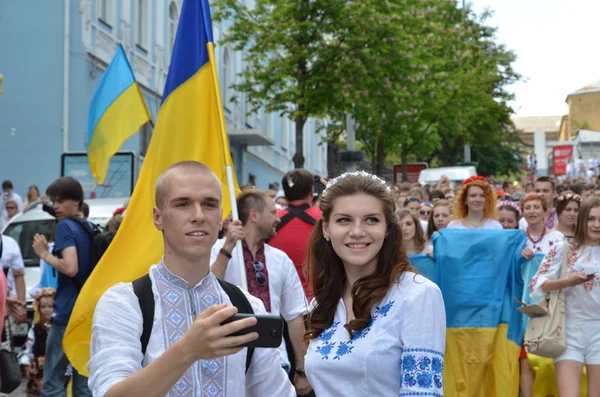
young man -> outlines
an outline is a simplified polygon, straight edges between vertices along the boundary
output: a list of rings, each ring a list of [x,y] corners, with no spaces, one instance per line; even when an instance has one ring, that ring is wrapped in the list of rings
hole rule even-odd
[[[554,200],[557,196],[556,191],[556,187],[554,181],[548,177],[538,177],[534,185],[534,192],[542,196],[547,204],[548,210],[545,222],[545,227],[548,229],[553,229],[558,223],[558,219],[554,205]],[[519,227],[522,231],[527,229],[527,222],[525,218],[522,218],[519,223]]]
[[[90,370],[90,386],[95,397],[164,396],[246,396],[253,397],[272,396],[295,397],[294,389],[280,365],[276,349],[255,349],[249,369],[245,374],[246,348],[238,347],[259,337],[255,332],[239,336],[228,336],[257,322],[254,316],[220,326],[224,320],[235,314],[237,310],[210,270],[210,253],[222,226],[221,185],[215,174],[203,164],[193,161],[182,161],[166,169],[159,177],[156,184],[156,205],[153,210],[154,224],[163,235],[164,256],[159,264],[151,266],[149,273],[155,302],[154,321],[146,350],[143,354],[140,339],[143,329],[143,318],[139,302],[131,283],[119,283],[104,293],[95,309],[92,332]],[[260,301],[246,294],[256,314],[266,314]]]
[[[572,186],[571,189],[573,192],[581,196],[582,200],[584,203],[588,201],[594,197],[594,186],[589,184],[581,183],[579,183]]]
[[[303,341],[305,331],[304,316],[308,311],[308,306],[300,280],[293,263],[285,252],[264,243],[276,235],[276,225],[280,222],[274,202],[265,191],[249,190],[241,193],[237,200],[240,220],[231,222],[225,239],[218,240],[211,252],[212,271],[217,277],[236,285],[240,285],[240,265],[235,245],[238,240],[242,240],[243,256],[249,294],[261,299],[270,314],[282,316],[287,323],[290,340],[294,353],[295,363],[290,363],[284,342],[279,349],[281,366],[288,372],[292,371],[295,387],[299,396],[306,395],[312,390],[304,374],[304,357],[306,353],[306,345]]]
[[[53,203],[53,207],[58,221],[55,228],[55,245],[53,254],[48,251],[48,243],[44,235],[38,234],[34,235],[33,248],[37,255],[55,269],[58,273],[58,282],[55,301],[55,314],[47,339],[43,378],[42,393],[43,397],[65,396],[65,373],[69,363],[62,346],[64,334],[77,298],[81,289],[91,272],[91,256],[92,240],[88,232],[73,218],[78,217],[81,211],[84,198],[84,194],[81,184],[75,179],[71,177],[61,177],[48,186],[46,193]],[[73,378],[73,397],[92,396],[87,385],[88,379],[74,371]]]
[[[288,208],[276,212],[281,221],[277,228],[277,235],[269,240],[269,245],[286,253],[293,262],[300,279],[307,298],[312,300],[312,294],[305,275],[304,266],[309,240],[316,221],[322,216],[320,209],[312,206],[314,190],[314,179],[312,174],[304,169],[295,169],[283,175],[282,185],[285,196],[288,201]]]

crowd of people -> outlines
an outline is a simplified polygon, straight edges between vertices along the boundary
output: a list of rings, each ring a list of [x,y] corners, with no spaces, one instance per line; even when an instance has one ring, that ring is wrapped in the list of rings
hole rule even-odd
[[[58,273],[54,284],[37,290],[34,301],[36,314],[20,362],[29,379],[27,393],[48,396],[64,395],[67,379],[72,379],[74,396],[169,395],[210,395],[339,396],[353,389],[353,395],[442,395],[446,324],[443,298],[439,288],[412,268],[410,257],[423,254],[435,258],[434,235],[443,229],[522,229],[528,238],[520,253],[525,260],[539,254],[546,255],[536,275],[528,283],[532,297],[567,288],[567,351],[554,360],[560,396],[578,396],[583,364],[587,365],[589,395],[600,392],[600,341],[595,330],[600,322],[600,305],[598,265],[600,240],[600,202],[595,185],[569,179],[559,182],[545,176],[534,180],[496,182],[477,175],[457,184],[443,176],[436,186],[403,183],[395,187],[367,172],[348,172],[323,183],[322,192],[315,193],[315,177],[304,169],[294,169],[264,191],[248,185],[237,198],[239,220],[223,219],[220,181],[205,165],[187,160],[170,166],[157,180],[154,222],[164,239],[164,258],[150,267],[148,277],[154,301],[154,316],[146,341],[139,339],[147,329],[134,283],[119,283],[105,292],[95,309],[91,343],[90,379],[70,367],[61,342],[77,297],[91,270],[89,237],[74,217],[84,217],[84,194],[78,180],[62,176],[45,190],[57,218],[51,243],[39,233],[32,243],[41,264]],[[230,335],[255,323],[252,317],[220,325],[240,308],[226,285],[242,285],[241,274],[246,276],[243,298],[255,314],[266,313],[283,317],[286,337],[279,349],[247,349],[239,346],[258,338],[256,333]],[[7,271],[7,314],[20,323],[23,319],[22,263],[3,254],[0,260]],[[520,359],[522,396],[532,396],[535,376],[523,347]],[[10,183],[4,183],[3,207],[20,202]],[[569,269],[564,280],[557,279],[563,250],[569,250]],[[7,235],[2,237],[6,252],[16,251]],[[40,200],[39,191],[28,202]]]

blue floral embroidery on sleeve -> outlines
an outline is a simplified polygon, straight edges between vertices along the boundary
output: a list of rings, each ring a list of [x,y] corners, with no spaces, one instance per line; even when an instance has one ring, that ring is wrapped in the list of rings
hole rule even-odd
[[[402,371],[400,396],[443,396],[443,362],[444,356],[442,352],[430,349],[409,348],[403,350],[401,362],[401,369]]]

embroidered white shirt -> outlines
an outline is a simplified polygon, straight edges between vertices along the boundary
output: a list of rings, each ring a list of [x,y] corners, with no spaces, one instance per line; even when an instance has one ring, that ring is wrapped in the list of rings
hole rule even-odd
[[[585,246],[574,251],[571,246],[572,251],[568,257],[566,278],[576,274],[588,274],[595,273],[596,277],[588,282],[572,287],[566,288],[566,312],[567,320],[590,321],[600,321],[600,246]],[[532,299],[546,295],[541,288],[545,281],[558,279],[560,275],[560,269],[563,258],[563,251],[569,244],[565,242],[556,245],[546,254],[536,274],[531,280],[529,285]]]
[[[299,316],[305,315],[308,311],[308,305],[300,279],[293,263],[286,253],[265,243],[264,247],[265,263],[268,272],[269,282],[269,291],[271,307],[270,314],[280,315],[287,321],[293,320]],[[225,273],[225,280],[235,285],[241,285],[237,249],[234,248]],[[213,247],[211,251],[211,265],[215,262],[226,239],[219,239]],[[282,366],[290,366],[285,344],[283,340],[279,350],[280,360]]]
[[[152,330],[146,353],[142,355],[140,338],[143,326],[142,313],[131,283],[119,283],[105,292],[96,306],[92,327],[91,356],[88,366],[90,372],[89,387],[95,397],[103,397],[111,387],[149,365],[161,355],[188,330],[195,318],[192,312],[200,313],[214,304],[225,303],[232,305],[228,295],[223,291],[214,275],[210,273],[193,288],[188,288],[186,281],[171,273],[164,264],[151,266],[150,271],[155,302],[155,312]],[[277,349],[255,349],[249,371],[245,373],[246,348],[234,355],[196,362],[179,380],[169,392],[167,396],[256,397],[272,396],[295,397],[295,391],[279,363]],[[246,294],[256,314],[266,314],[264,307],[258,299]]]
[[[354,332],[352,338],[343,326],[346,322],[346,312],[342,299],[338,304],[332,325],[322,332],[320,336],[310,342],[305,362],[308,379],[318,397],[336,397],[350,395],[354,397],[395,396],[443,396],[443,370],[446,328],[446,320],[444,304],[440,290],[436,285],[422,276],[407,271],[400,281],[394,284],[381,302],[372,309],[372,322],[360,332]]]
[[[16,296],[16,291],[14,288],[14,280],[13,271],[18,270],[24,270],[24,262],[20,248],[16,240],[9,236],[4,235],[0,235],[2,239],[2,255],[0,259],[0,265],[3,269],[8,268],[9,270],[7,278],[7,288],[10,296]]]
[[[501,224],[497,221],[492,219],[485,219],[483,226],[476,229],[495,230],[502,230],[503,228]],[[448,228],[451,229],[473,229],[466,226],[462,223],[462,220],[454,220],[449,223]]]
[[[554,230],[545,234],[543,238],[539,242],[535,243],[530,239],[528,237],[527,239],[525,247],[529,248],[535,253],[548,253],[552,247],[556,245],[565,240],[564,235],[558,231]],[[540,237],[538,236],[534,238],[534,242]]]

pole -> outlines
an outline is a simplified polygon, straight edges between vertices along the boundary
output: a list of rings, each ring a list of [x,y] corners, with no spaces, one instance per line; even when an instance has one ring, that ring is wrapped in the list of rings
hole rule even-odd
[[[220,131],[222,139],[223,158],[227,161],[229,157],[229,148],[224,119],[223,108],[221,100],[217,74],[213,43],[209,41],[207,48],[212,71],[214,88],[216,99]],[[237,205],[237,200],[235,194],[235,188],[233,176],[233,170],[232,165],[226,163],[227,186],[228,186],[232,215],[232,220],[239,220],[239,215]],[[236,241],[236,247],[239,271],[240,273],[240,286],[243,290],[248,291],[245,264],[243,257],[243,250],[241,241]],[[212,35],[212,26],[206,26],[205,29],[211,29],[211,37]]]
[[[70,0],[65,0],[64,11],[64,29],[63,68],[63,136],[63,153],[68,152],[69,148],[69,80],[70,74],[69,70],[70,54],[70,8],[71,4]]]

